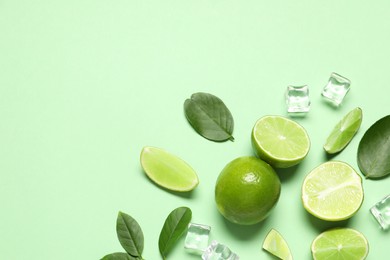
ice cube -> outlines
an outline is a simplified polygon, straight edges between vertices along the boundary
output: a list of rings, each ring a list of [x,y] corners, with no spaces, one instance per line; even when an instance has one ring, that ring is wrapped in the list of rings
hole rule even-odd
[[[370,211],[375,218],[376,219],[383,230],[386,230],[390,228],[390,193],[388,196],[384,198],[373,206],[370,210]]]
[[[310,108],[309,89],[307,85],[299,86],[295,86],[289,85],[285,93],[285,99],[287,107],[287,111],[290,113],[304,113],[308,112]]]
[[[209,239],[209,235],[211,228],[210,226],[199,224],[193,223],[189,223],[187,234],[185,240],[185,246],[184,244],[185,249],[192,253],[201,255],[206,249],[208,247]]]
[[[226,246],[225,245],[220,243],[215,240],[213,240],[206,250],[202,255],[202,259],[205,260],[239,260],[239,257],[234,253]]]
[[[341,104],[344,98],[350,89],[350,84],[351,84],[350,80],[336,73],[332,73],[327,84],[324,88],[322,92],[322,96],[335,105],[338,106]]]

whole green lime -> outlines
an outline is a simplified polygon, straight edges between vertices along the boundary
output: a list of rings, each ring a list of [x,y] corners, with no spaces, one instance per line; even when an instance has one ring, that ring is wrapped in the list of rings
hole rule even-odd
[[[267,217],[278,201],[280,195],[281,187],[280,181],[274,169],[267,163],[256,157],[250,156],[246,156],[235,159],[226,165],[220,174],[216,182],[215,193],[215,199],[218,210],[225,218],[234,223],[244,225],[250,225],[255,224],[263,220]]]

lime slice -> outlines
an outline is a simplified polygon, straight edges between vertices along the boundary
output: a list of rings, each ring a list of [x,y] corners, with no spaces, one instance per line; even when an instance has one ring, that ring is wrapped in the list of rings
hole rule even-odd
[[[369,250],[368,242],[364,236],[359,232],[353,229],[349,228],[336,228],[324,232],[317,236],[311,245],[311,249],[314,260],[342,260],[346,259],[351,260],[362,260],[366,258],[368,254]]]
[[[338,221],[347,219],[353,216],[359,209],[363,201],[363,197],[362,179],[351,166],[343,162],[337,161],[329,161],[320,165],[311,171],[306,177],[303,183],[302,190],[302,199],[304,207],[311,214],[323,220],[332,221]]]
[[[267,235],[263,243],[263,249],[267,251],[277,257],[283,260],[291,260],[293,259],[289,248],[286,242],[279,232],[274,229],[271,229],[269,233]]]
[[[357,107],[344,116],[341,121],[339,121],[332,131],[328,137],[324,146],[323,147],[327,153],[332,154],[342,151],[348,144],[352,139],[360,127],[362,120],[362,110],[358,107]]]
[[[310,141],[306,131],[301,125],[287,118],[280,116],[266,116],[259,119],[255,124],[252,131],[252,145],[257,155],[272,166],[280,168],[286,168],[297,164],[305,158],[310,148]]]
[[[159,148],[153,147],[144,147],[141,153],[141,157],[140,159],[142,167],[148,177],[154,182],[158,185],[169,190],[181,192],[191,191],[197,186],[199,182],[198,177],[194,170],[185,162],[181,159],[176,156],[169,153]]]

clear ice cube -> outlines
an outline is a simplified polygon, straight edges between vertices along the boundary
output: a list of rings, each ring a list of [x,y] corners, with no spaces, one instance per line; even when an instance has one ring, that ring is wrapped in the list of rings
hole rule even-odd
[[[309,111],[310,107],[309,90],[307,85],[299,86],[290,86],[292,85],[288,86],[285,94],[285,98],[287,107],[287,111],[290,113],[305,113]]]
[[[213,240],[206,250],[202,255],[202,259],[205,260],[239,260],[239,257],[234,253],[226,246],[214,240]]]
[[[324,88],[322,92],[322,96],[326,98],[326,99],[334,104],[334,105],[339,106],[342,102],[345,96],[348,92],[350,88],[350,84],[351,84],[350,80],[336,73],[332,73],[327,84]]]
[[[206,249],[208,247],[209,239],[209,235],[211,228],[210,226],[193,223],[189,223],[187,234],[185,240],[185,246],[184,244],[185,249],[192,253],[201,255]]]
[[[384,198],[373,206],[370,210],[370,211],[375,218],[376,219],[383,230],[388,230],[390,226],[390,193],[388,196]]]

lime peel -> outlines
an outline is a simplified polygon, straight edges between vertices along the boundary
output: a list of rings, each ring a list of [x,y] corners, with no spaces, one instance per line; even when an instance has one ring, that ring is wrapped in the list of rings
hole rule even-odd
[[[218,176],[215,187],[215,200],[218,211],[228,220],[233,223],[243,225],[250,225],[258,223],[264,220],[268,216],[279,200],[281,188],[281,184],[278,176],[273,168],[269,164],[258,158],[253,156],[243,156],[233,160],[226,165]]]

